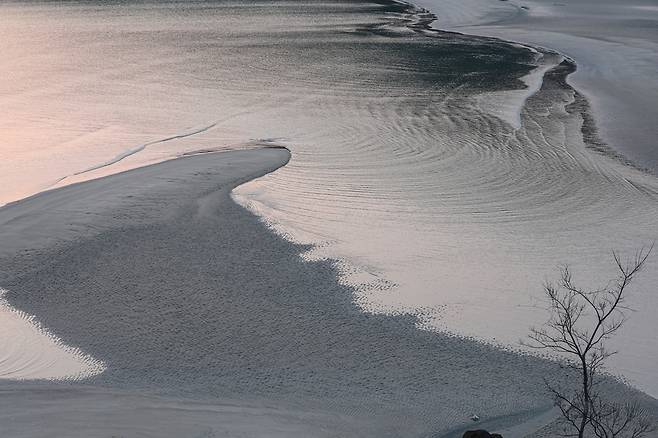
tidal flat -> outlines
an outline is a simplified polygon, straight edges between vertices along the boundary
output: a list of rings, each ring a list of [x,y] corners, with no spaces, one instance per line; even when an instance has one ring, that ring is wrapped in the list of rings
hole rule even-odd
[[[0,172],[0,250],[0,316],[9,315],[22,344],[5,331],[2,375],[31,381],[2,381],[3,409],[0,430],[10,436],[135,436],[451,436],[472,425],[471,416],[509,436],[529,435],[555,416],[542,379],[568,382],[568,373],[553,362],[515,352],[520,337],[546,317],[540,288],[559,264],[570,263],[582,284],[596,286],[610,275],[610,250],[626,253],[658,238],[658,181],[612,144],[601,131],[587,95],[571,82],[579,61],[554,49],[430,28],[435,15],[412,5],[394,2],[201,2],[78,3],[6,2],[0,5],[6,54],[0,64],[3,109]],[[622,351],[611,362],[611,372],[652,395],[658,391],[655,307],[658,259],[651,259],[629,298],[635,312],[613,347]],[[656,400],[610,380],[608,390],[639,398],[655,413]]]

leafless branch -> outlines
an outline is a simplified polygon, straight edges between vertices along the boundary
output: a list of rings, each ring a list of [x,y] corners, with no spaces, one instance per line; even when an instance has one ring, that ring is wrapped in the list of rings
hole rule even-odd
[[[654,429],[646,413],[635,404],[616,405],[604,402],[595,389],[600,382],[600,371],[608,358],[617,352],[605,349],[605,342],[621,329],[627,318],[624,311],[629,309],[624,304],[626,290],[636,276],[643,268],[653,249],[653,244],[637,251],[632,259],[625,262],[614,250],[612,255],[619,274],[602,289],[584,290],[574,284],[572,274],[568,266],[561,267],[559,280],[556,284],[548,283],[543,286],[549,303],[550,319],[540,328],[532,328],[528,337],[530,341],[523,344],[536,349],[547,349],[561,354],[567,358],[567,364],[579,372],[581,379],[579,387],[570,396],[547,383],[547,388],[552,395],[565,423],[574,431],[573,436],[583,438],[586,430],[590,430],[599,438],[615,438],[619,437],[640,438]]]

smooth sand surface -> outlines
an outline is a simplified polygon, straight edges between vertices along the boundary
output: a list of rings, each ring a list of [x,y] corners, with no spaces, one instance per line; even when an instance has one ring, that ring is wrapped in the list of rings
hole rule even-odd
[[[101,375],[75,383],[2,383],[0,433],[4,436],[304,436],[452,436],[473,425],[469,417],[477,413],[484,424],[497,429],[510,428],[544,414],[551,404],[542,387],[543,377],[564,380],[564,371],[549,362],[495,349],[480,343],[416,329],[415,317],[363,314],[353,301],[355,291],[338,283],[332,262],[304,262],[298,255],[309,248],[292,244],[270,232],[258,219],[231,201],[228,193],[235,185],[283,165],[290,155],[284,148],[191,156],[44,193],[0,209],[1,238],[9,243],[1,252],[0,284],[8,290],[9,303],[36,316],[46,329],[108,365]]]

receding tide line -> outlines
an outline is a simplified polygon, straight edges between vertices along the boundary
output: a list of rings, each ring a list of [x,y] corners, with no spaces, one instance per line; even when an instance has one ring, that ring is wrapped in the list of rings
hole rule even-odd
[[[140,152],[150,146],[176,140],[185,138],[206,132],[216,127],[220,124],[230,119],[246,113],[246,110],[227,117],[221,120],[217,120],[210,124],[209,125],[179,134],[175,134],[161,139],[151,141],[126,150],[117,155],[111,159],[93,166],[69,175],[65,175],[54,182],[50,187],[55,186],[70,177],[77,176],[116,164],[124,159]]]
[[[103,372],[106,368],[104,363],[90,356],[78,349],[64,344],[61,339],[51,333],[36,321],[35,317],[12,307],[6,299],[7,290],[0,288],[0,379],[23,380],[41,379],[56,380],[74,380],[86,378]]]
[[[142,151],[148,147],[154,145],[185,138],[206,132],[231,119],[248,113],[249,111],[245,110],[215,121],[209,125],[179,134],[175,134],[164,138],[145,143],[129,149],[121,153],[109,160],[91,167],[60,178],[51,185],[49,187],[55,186],[70,177],[77,176],[116,164],[126,158]]]
[[[220,121],[216,121],[211,124],[201,128],[196,129],[192,131],[180,134],[176,134],[171,136],[145,143],[136,147],[127,150],[119,154],[115,157],[107,161],[78,172],[76,172],[69,176],[75,176],[79,175],[112,165],[122,160],[143,150],[149,146],[184,138],[199,134],[207,131],[215,127]],[[67,178],[65,177],[61,179]]]

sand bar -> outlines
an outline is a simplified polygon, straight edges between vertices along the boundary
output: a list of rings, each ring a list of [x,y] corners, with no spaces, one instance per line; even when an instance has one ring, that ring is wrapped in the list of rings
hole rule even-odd
[[[0,209],[3,246],[0,284],[7,289],[10,304],[37,317],[42,324],[66,343],[104,362],[108,368],[97,376],[74,383],[2,383],[3,403],[0,431],[16,436],[70,435],[72,427],[79,436],[104,436],[138,431],[145,436],[207,436],[239,432],[247,436],[327,436],[340,432],[346,436],[445,436],[471,426],[470,416],[478,414],[484,424],[501,430],[543,415],[551,408],[541,384],[543,376],[561,376],[561,369],[546,361],[517,355],[463,339],[417,330],[415,317],[375,315],[361,312],[353,302],[354,290],[339,284],[331,262],[304,262],[298,255],[309,248],[291,244],[268,230],[257,218],[232,202],[228,194],[234,186],[285,164],[290,154],[284,149],[260,149],[183,158],[44,193]]]

